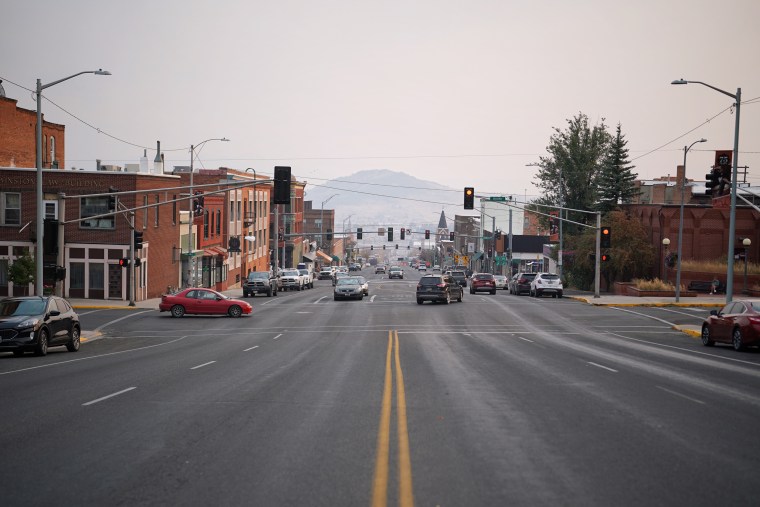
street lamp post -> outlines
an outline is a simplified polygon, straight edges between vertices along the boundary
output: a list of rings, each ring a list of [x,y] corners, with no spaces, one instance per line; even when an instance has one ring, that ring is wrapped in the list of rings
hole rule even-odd
[[[324,210],[324,204],[326,203],[334,197],[340,194],[333,194],[321,203],[320,226],[320,243],[321,249],[324,249],[323,224]],[[332,251],[329,253],[332,254]]]
[[[692,81],[681,79],[670,82],[671,84],[678,85],[692,83],[700,84],[733,98],[736,102],[734,142],[733,151],[730,206],[729,233],[727,256],[726,304],[732,301],[734,270],[734,255],[733,255],[735,240],[736,216],[737,176],[738,152],[740,117],[741,95],[741,88],[737,88],[736,95],[700,81]]]
[[[676,278],[675,299],[676,303],[680,301],[680,291],[681,271],[683,226],[684,216],[684,197],[686,178],[686,159],[688,151],[696,144],[706,142],[706,139],[702,138],[688,146],[684,147],[683,177],[683,181],[680,182],[681,186],[681,196],[679,220],[677,255],[677,269]]]
[[[662,239],[662,245],[664,246],[663,267],[663,279],[666,283],[667,281],[667,259],[670,241],[670,239],[666,237]]]
[[[194,202],[193,193],[194,156],[194,150],[202,146],[209,141],[217,141],[228,142],[230,139],[224,138],[210,138],[190,147],[191,156],[190,161],[190,169],[189,188],[188,209],[189,213],[188,222],[188,267],[187,286],[191,286],[192,279],[195,277],[195,271],[196,267],[195,260],[193,253],[194,247],[193,236],[192,232],[193,228],[194,219],[193,200]]]
[[[748,259],[748,250],[751,243],[751,238],[744,238],[742,242],[744,249],[744,293],[747,293],[748,287],[747,279],[748,277],[747,271]]]
[[[99,69],[94,71],[83,71],[61,79],[43,85],[39,78],[36,82],[36,100],[37,104],[36,117],[36,173],[37,177],[36,184],[37,213],[36,228],[36,261],[35,294],[39,296],[43,295],[43,238],[44,216],[43,191],[42,144],[42,113],[41,106],[42,90],[83,74],[107,75],[111,75],[110,72]],[[66,217],[61,217],[62,221]]]

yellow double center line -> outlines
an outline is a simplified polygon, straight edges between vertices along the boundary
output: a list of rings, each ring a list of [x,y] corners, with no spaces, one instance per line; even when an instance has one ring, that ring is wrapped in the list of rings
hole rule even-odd
[[[391,357],[395,347],[395,357],[397,417],[399,488],[399,505],[403,507],[410,507],[414,505],[412,490],[412,479],[408,432],[407,427],[407,415],[404,385],[399,355],[398,331],[389,331],[385,370],[385,376],[380,419],[372,494],[372,507],[387,507],[387,496],[389,473],[390,435],[392,400],[392,378]]]

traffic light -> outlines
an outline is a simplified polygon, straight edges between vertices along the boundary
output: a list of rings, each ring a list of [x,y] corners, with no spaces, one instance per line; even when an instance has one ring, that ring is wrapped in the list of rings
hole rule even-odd
[[[383,244],[382,246],[384,251],[386,249],[386,245]]]
[[[718,195],[718,189],[719,185],[720,175],[716,169],[714,168],[711,172],[706,174],[706,188],[705,195],[710,196],[714,194],[716,198]]]
[[[194,194],[193,204],[194,216],[198,216],[202,215],[205,202],[204,197],[202,191],[196,191]]]
[[[601,233],[600,248],[611,248],[611,231],[609,227],[601,227]]]
[[[327,231],[326,238],[329,242],[330,241],[333,239],[332,231],[333,230],[328,228]]]
[[[400,231],[400,239],[403,240],[405,239],[405,228],[402,227]]]
[[[122,258],[120,259],[119,260],[119,265],[124,268],[129,266],[130,262],[129,258]]]
[[[387,229],[388,237],[388,241],[393,241],[393,229],[394,228],[390,227]]]
[[[455,238],[455,234],[454,232],[450,232],[449,237],[449,241],[451,241],[453,242]]]
[[[139,250],[142,249],[143,245],[143,232],[134,231],[134,246],[135,250]]]
[[[108,196],[108,207],[109,211],[116,211],[118,199],[116,195],[113,195],[114,192],[118,192],[118,189],[117,189],[113,187],[109,187],[109,191],[113,194]]]
[[[501,238],[502,234],[500,230],[497,230],[495,233],[495,238],[497,241],[501,240]]]
[[[464,209],[470,210],[474,209],[474,187],[464,187]]]
[[[425,230],[425,239],[430,239],[430,230]]]
[[[589,260],[593,263],[595,263],[596,259],[596,254],[592,253],[590,253],[589,256]]]
[[[609,254],[602,254],[601,257],[601,262],[606,262],[610,261],[611,258]]]
[[[291,166],[275,166],[274,171],[274,193],[273,204],[289,204],[290,202]]]
[[[134,264],[136,268],[137,267],[141,266],[141,259],[139,258],[135,258]]]
[[[396,244],[395,247],[396,250],[398,250],[398,244]]]
[[[370,249],[373,250],[374,250],[374,245],[371,245]]]
[[[358,229],[357,227],[357,239],[359,240],[363,239],[363,230],[360,226]]]

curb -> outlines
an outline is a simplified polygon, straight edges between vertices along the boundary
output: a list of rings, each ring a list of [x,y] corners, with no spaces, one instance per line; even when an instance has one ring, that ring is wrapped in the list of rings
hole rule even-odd
[[[598,302],[586,297],[580,296],[563,296],[567,298],[583,302],[591,305],[598,306],[632,307],[695,307],[718,308],[725,306],[725,303],[699,303],[653,302],[631,303]]]
[[[692,329],[689,329],[679,325],[676,325],[671,328],[673,329],[682,332],[690,336],[697,338],[701,338],[701,331],[696,330]]]
[[[77,309],[103,309],[126,310],[137,310],[142,308],[137,306],[133,307],[128,306],[104,305],[72,305],[72,308]]]

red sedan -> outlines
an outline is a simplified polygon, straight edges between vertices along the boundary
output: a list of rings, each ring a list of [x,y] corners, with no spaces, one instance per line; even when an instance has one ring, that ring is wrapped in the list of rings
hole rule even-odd
[[[230,298],[214,290],[203,288],[188,288],[174,294],[164,294],[159,305],[160,312],[170,311],[173,317],[181,317],[186,314],[217,315],[228,315],[232,317],[239,317],[243,314],[250,314],[252,310],[252,305],[245,301]]]
[[[721,311],[712,310],[710,315],[703,324],[701,337],[703,345],[712,346],[717,342],[732,344],[735,350],[742,350],[749,346],[760,346],[760,300],[739,300],[728,303]]]
[[[492,294],[496,294],[496,285],[494,275],[489,273],[477,273],[472,276],[470,287],[470,293],[474,294],[477,292],[486,291]]]

